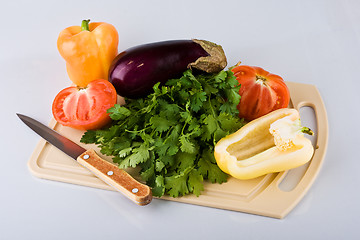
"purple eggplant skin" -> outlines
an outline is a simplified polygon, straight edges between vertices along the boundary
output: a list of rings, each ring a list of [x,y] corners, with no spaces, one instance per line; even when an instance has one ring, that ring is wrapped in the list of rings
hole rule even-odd
[[[178,78],[187,68],[193,68],[208,72],[220,72],[227,64],[225,55],[220,45],[215,44],[207,41],[206,40],[171,40],[146,44],[134,47],[119,53],[112,63],[109,70],[109,80],[115,88],[120,96],[133,99],[145,97],[153,91],[153,87],[157,82],[164,83],[169,79]]]

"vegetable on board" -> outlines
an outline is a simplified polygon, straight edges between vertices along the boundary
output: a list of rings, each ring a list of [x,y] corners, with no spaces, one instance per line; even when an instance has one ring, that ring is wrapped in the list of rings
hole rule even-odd
[[[171,79],[161,86],[159,82],[153,86],[153,93],[144,98],[136,99],[125,99],[126,105],[122,106],[117,104],[112,108],[108,110],[113,121],[112,126],[106,129],[85,132],[81,140],[84,143],[94,143],[98,145],[102,154],[113,156],[113,161],[119,164],[120,169],[139,166],[141,178],[152,188],[153,195],[160,197],[165,194],[176,197],[192,193],[198,196],[203,189],[203,182],[205,178],[214,183],[221,183],[227,180],[228,175],[221,171],[217,165],[214,156],[214,146],[218,140],[239,129],[244,124],[238,116],[237,106],[240,99],[238,82],[230,70],[220,72],[216,74],[195,74],[190,70],[186,70],[179,79]]]
[[[56,121],[63,125],[77,129],[83,130],[96,129],[103,127],[111,121],[107,110],[115,105],[117,101],[117,97],[116,90],[108,80],[99,79],[90,82],[86,88],[80,88],[73,86],[64,89],[58,93],[53,102],[52,109],[53,115]]]
[[[167,80],[180,77],[183,72],[189,68],[196,69],[210,73],[215,73],[219,72],[226,67],[227,63],[225,54],[221,46],[211,42],[203,40],[174,40],[158,42],[137,46],[121,52],[114,60],[109,71],[109,80],[115,87],[120,96],[131,98],[137,98],[144,97],[152,91],[152,87],[158,82],[165,83]]]
[[[71,26],[61,31],[58,37],[57,44],[58,50],[61,56],[65,59],[67,72],[70,79],[73,83],[80,87],[86,87],[91,80],[100,79],[108,79],[108,71],[112,61],[116,56],[118,52],[118,43],[119,39],[117,31],[111,24],[100,22],[95,22],[89,23],[90,20],[83,20],[81,26]]]
[[[239,117],[244,118],[249,121],[250,121],[269,113],[274,110],[287,107],[290,100],[290,93],[284,81],[280,76],[270,73],[262,68],[243,65],[238,65],[232,69],[233,72],[241,86],[240,90],[241,100],[238,106],[239,112]]]
[[[252,179],[269,173],[282,171],[294,168],[303,165],[312,158],[314,151],[311,141],[304,136],[304,133],[313,134],[309,128],[301,126],[299,112],[295,109],[283,108],[272,112],[264,116],[252,121],[234,133],[222,139],[216,144],[214,153],[216,161],[221,170],[238,179]]]

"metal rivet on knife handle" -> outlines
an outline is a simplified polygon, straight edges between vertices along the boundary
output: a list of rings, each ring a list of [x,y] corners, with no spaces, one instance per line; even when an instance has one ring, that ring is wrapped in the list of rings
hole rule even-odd
[[[108,175],[110,176],[113,175],[113,171],[108,171],[107,174]]]
[[[137,193],[139,190],[137,188],[133,188],[132,191],[133,193]]]
[[[83,154],[83,159],[86,159],[84,160],[89,159],[90,156],[86,154],[84,156]]]

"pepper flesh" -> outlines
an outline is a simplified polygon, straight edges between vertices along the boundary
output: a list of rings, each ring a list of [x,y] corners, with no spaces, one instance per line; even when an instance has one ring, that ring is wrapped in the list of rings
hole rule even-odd
[[[303,129],[300,124],[300,119],[299,112],[294,109],[287,109],[282,109],[276,110],[264,116],[252,121],[234,133],[222,139],[216,144],[214,153],[217,163],[221,170],[238,179],[250,179],[274,172],[279,172],[294,168],[303,165],[312,158],[314,151],[311,141],[304,136]]]
[[[71,81],[79,87],[83,88],[87,86],[89,82],[98,79],[108,79],[108,72],[112,61],[116,56],[118,52],[118,42],[119,40],[117,30],[111,24],[100,22],[93,22],[88,24],[88,20],[84,20],[81,26],[72,26],[65,29],[60,32],[57,42],[58,50],[61,56],[65,59],[67,72]]]

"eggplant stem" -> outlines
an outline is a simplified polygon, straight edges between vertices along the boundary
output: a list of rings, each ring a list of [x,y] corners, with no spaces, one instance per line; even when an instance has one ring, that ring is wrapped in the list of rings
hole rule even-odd
[[[225,68],[227,64],[227,60],[223,49],[221,46],[209,41],[204,40],[192,39],[192,41],[200,45],[209,55],[210,56],[202,57],[198,58],[195,62],[189,64],[187,68],[195,68],[208,73],[215,73],[219,72]]]

